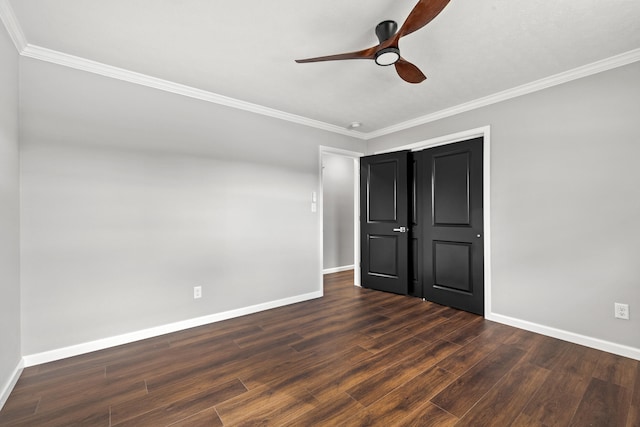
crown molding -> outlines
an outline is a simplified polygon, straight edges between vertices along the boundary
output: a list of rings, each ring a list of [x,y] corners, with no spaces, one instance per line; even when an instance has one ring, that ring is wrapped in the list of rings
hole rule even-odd
[[[500,92],[481,98],[407,121],[365,134],[366,140],[372,139],[432,122],[497,103],[535,92],[585,77],[640,61],[640,48],[638,48],[612,57],[579,67]]]
[[[4,25],[18,52],[21,53],[27,45],[26,38],[16,17],[15,13],[8,0],[0,0],[0,19]]]
[[[240,100],[181,84],[124,69],[35,45],[27,44],[21,53],[23,56],[44,61],[140,85],[145,86],[180,95],[262,115],[287,121],[306,126],[344,135],[361,139],[365,139],[364,133],[346,129],[335,125],[252,103]]]
[[[602,60],[547,77],[481,98],[368,133],[351,130],[320,121],[221,95],[189,86],[131,71],[27,43],[8,1],[0,0],[0,16],[20,53],[24,56],[76,69],[197,99],[286,121],[367,141],[373,139],[484,107],[602,72],[640,61],[640,48],[636,49]]]

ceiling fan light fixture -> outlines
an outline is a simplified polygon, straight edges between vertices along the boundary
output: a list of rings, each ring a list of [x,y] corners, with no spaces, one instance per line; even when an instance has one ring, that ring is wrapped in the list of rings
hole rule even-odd
[[[376,52],[375,57],[375,61],[378,65],[383,66],[389,66],[394,64],[400,59],[400,55],[398,47],[387,47]]]
[[[360,59],[374,60],[379,66],[386,66],[395,65],[395,70],[400,78],[406,82],[414,84],[420,83],[427,78],[418,67],[400,56],[399,47],[399,42],[401,38],[411,34],[424,27],[440,14],[451,0],[419,0],[407,17],[399,30],[396,22],[391,20],[382,21],[376,26],[375,32],[380,44],[369,48],[357,51],[317,57],[295,60],[298,63]]]

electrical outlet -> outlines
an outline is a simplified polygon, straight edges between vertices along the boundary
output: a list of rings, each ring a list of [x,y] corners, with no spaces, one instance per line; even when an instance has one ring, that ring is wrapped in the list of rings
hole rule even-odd
[[[202,287],[200,286],[195,286],[193,289],[193,295],[194,299],[198,299],[202,297]]]
[[[616,303],[614,303],[614,312],[615,318],[629,320],[629,308],[628,304]]]

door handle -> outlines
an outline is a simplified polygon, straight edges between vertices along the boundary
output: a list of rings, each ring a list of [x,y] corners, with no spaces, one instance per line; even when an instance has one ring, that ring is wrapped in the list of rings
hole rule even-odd
[[[393,231],[396,232],[404,233],[408,231],[407,229],[408,228],[403,226],[399,228],[394,228]]]

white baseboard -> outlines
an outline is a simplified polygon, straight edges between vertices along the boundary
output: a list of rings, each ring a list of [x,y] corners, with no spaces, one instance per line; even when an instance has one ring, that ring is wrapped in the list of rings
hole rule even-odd
[[[323,269],[322,273],[324,274],[328,274],[340,272],[354,269],[354,265],[349,265],[345,266],[335,267],[331,268]]]
[[[494,313],[490,313],[484,317],[489,320],[515,327],[537,333],[566,341],[604,351],[640,361],[640,349],[619,344],[575,333],[515,318]]]
[[[318,298],[323,296],[322,290],[297,296],[223,312],[178,322],[107,338],[40,353],[29,355],[23,357],[24,367],[28,367],[83,354],[129,343],[162,335],[217,322],[279,307]]]
[[[12,376],[0,391],[0,407],[1,409],[24,368],[125,344],[166,334],[267,310],[322,297],[322,290],[310,293],[205,316],[125,334],[35,354],[24,356],[14,371]],[[640,349],[606,341],[574,333],[495,313],[491,313],[484,316],[489,320],[559,339],[634,359],[640,361]],[[342,271],[350,269],[346,266]]]
[[[8,380],[2,387],[0,390],[0,411],[3,408],[19,378],[24,368],[24,361],[25,360],[21,359]]]

